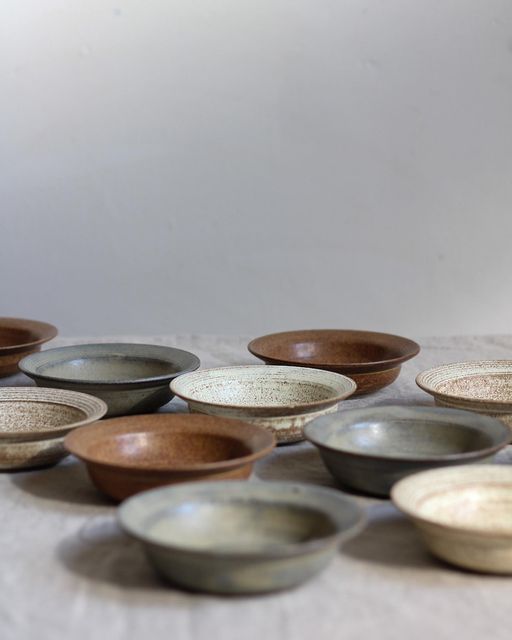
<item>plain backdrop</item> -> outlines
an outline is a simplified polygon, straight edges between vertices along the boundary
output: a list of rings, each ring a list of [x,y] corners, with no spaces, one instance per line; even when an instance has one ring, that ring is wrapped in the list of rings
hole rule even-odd
[[[512,311],[512,2],[503,0],[2,0],[0,7],[0,187],[1,193],[0,314],[50,320],[66,335],[196,332],[256,335],[274,330],[321,327],[369,328],[414,336],[510,332]]]

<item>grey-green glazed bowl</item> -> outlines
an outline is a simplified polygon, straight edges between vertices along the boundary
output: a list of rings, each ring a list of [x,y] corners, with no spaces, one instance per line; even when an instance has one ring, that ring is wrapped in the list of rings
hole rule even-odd
[[[353,536],[364,526],[363,511],[354,500],[329,489],[292,483],[220,481],[213,483],[194,483],[172,486],[141,493],[125,501],[118,511],[119,520],[125,531],[143,543],[150,562],[161,575],[176,585],[192,590],[226,594],[249,594],[285,589],[302,583],[323,569],[335,554],[341,541]]]
[[[512,433],[503,423],[490,417],[465,411],[431,407],[382,406],[347,411],[318,418],[305,427],[305,437],[317,447],[327,468],[335,478],[345,485],[372,495],[388,496],[393,484],[407,475],[431,468],[477,462],[490,457],[512,440]]]
[[[100,398],[108,404],[108,416],[112,416],[152,412],[172,399],[174,395],[169,388],[170,381],[182,374],[193,371],[199,367],[201,361],[193,354],[183,350],[165,346],[155,345],[120,343],[106,343],[69,346],[46,350],[29,356],[20,361],[19,366],[20,370],[35,381],[38,386],[59,388],[84,392]]]

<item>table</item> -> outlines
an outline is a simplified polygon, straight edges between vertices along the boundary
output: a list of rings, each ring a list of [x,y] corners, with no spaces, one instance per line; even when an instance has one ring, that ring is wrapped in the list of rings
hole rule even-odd
[[[396,511],[389,501],[356,497],[367,509],[370,523],[362,534],[347,543],[324,573],[296,590],[262,596],[233,598],[191,594],[168,587],[153,574],[138,544],[125,536],[116,525],[115,508],[94,491],[81,464],[70,457],[51,469],[0,474],[0,499],[2,523],[0,527],[0,640],[54,640],[62,638],[106,640],[211,640],[358,640],[363,638],[431,640],[478,639],[509,640],[511,632],[512,579],[478,575],[454,569],[428,556],[412,525]],[[428,367],[464,359],[509,358],[512,353],[512,336],[424,338],[420,356],[405,365],[398,382],[374,395],[343,402],[341,408],[394,403],[431,405],[433,400],[414,385],[415,374]],[[289,480],[332,486],[332,482],[315,449],[308,442],[279,448],[257,466],[252,481]],[[203,367],[257,362],[244,348],[250,338],[187,335],[150,338],[128,336],[116,340],[167,344],[190,350],[200,356]],[[21,374],[2,380],[2,385],[24,385],[32,383]],[[183,412],[185,405],[176,399],[162,410]],[[53,340],[51,346],[91,341],[83,339]],[[512,463],[509,451],[498,455],[500,463]]]

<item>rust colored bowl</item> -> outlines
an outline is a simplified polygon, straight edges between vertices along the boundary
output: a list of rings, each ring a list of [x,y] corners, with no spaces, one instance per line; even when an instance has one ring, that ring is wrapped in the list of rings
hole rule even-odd
[[[274,436],[261,427],[234,420],[201,415],[177,414],[156,414],[123,417],[106,420],[90,427],[77,429],[67,436],[64,443],[67,450],[86,463],[91,480],[100,491],[119,501],[145,490],[181,482],[207,480],[244,479],[250,476],[253,463],[268,454],[275,446]]]
[[[420,350],[420,346],[412,340],[395,335],[377,332],[350,330],[304,330],[284,332],[266,335],[255,339],[248,344],[248,351],[268,364],[303,366],[327,370],[345,375],[353,379],[358,386],[354,396],[374,392],[392,383],[399,375],[402,363],[416,356]]]
[[[25,319],[5,317],[0,317],[0,377],[5,377],[18,373],[18,363],[21,359],[30,354],[35,352],[40,351],[42,344],[52,339],[57,335],[58,331],[56,327],[48,323]]]

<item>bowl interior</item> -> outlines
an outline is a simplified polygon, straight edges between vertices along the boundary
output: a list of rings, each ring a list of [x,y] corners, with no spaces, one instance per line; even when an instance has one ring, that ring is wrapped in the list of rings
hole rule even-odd
[[[264,367],[264,372],[258,367],[259,371],[231,369],[206,371],[200,375],[194,374],[187,379],[181,378],[176,381],[176,390],[183,393],[191,400],[205,403],[245,407],[278,407],[319,402],[331,399],[339,394],[340,390],[327,383],[301,378],[294,378],[292,373],[284,375],[274,367],[270,368]]]
[[[308,542],[336,534],[336,525],[326,514],[309,507],[300,507],[293,505],[272,504],[266,501],[248,500],[241,499],[236,501],[187,501],[180,505],[160,512],[148,522],[146,533],[157,543],[189,549],[208,551],[250,552],[270,549],[284,545]]]
[[[96,462],[112,465],[146,468],[162,468],[171,470],[175,467],[191,466],[232,460],[250,455],[253,451],[238,438],[207,433],[180,431],[174,430],[155,432],[144,431],[111,435],[107,433],[102,437],[92,441],[83,448],[83,456]]]
[[[83,380],[109,382],[114,382],[122,380],[152,378],[176,373],[181,369],[173,363],[153,358],[148,358],[119,355],[92,355],[85,357],[76,357],[55,362],[49,362],[38,368],[37,374],[53,377],[79,381]]]
[[[454,482],[452,486],[448,486],[436,491],[427,492],[418,499],[416,506],[418,516],[443,525],[476,531],[512,535],[512,483],[476,482],[464,484]]]
[[[376,455],[386,457],[417,458],[446,456],[479,451],[493,446],[495,441],[491,434],[468,426],[425,419],[403,419],[396,422],[374,419],[336,429],[332,429],[330,433],[321,439],[322,443],[331,448],[358,454]]]
[[[251,342],[249,348],[256,356],[284,362],[337,366],[375,363],[399,359],[414,355],[417,350],[417,345],[410,340],[396,336],[371,332],[335,330],[306,331],[288,332],[261,337]]]
[[[436,386],[436,392],[439,393],[471,399],[488,400],[507,402],[512,401],[512,371],[509,373],[484,373],[448,379],[441,382]]]
[[[6,326],[0,326],[0,348],[2,348],[31,343],[39,340],[40,334],[33,330],[24,329]]]
[[[41,401],[24,401],[14,400],[0,402],[0,433],[33,433],[42,432],[79,422],[87,418],[87,413],[75,407],[67,405]]]

